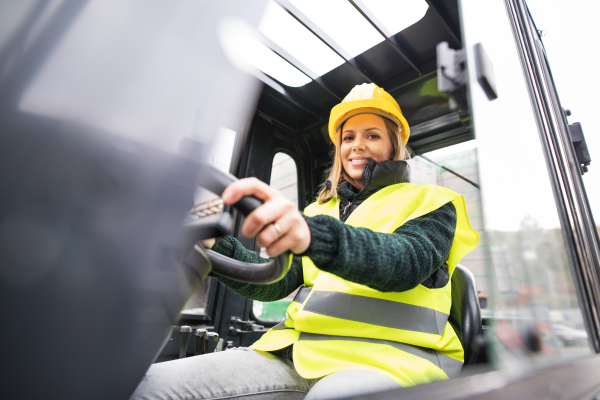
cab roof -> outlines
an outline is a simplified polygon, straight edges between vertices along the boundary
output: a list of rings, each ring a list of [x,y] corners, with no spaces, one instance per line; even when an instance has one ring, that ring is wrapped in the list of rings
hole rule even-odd
[[[421,153],[470,139],[472,135],[467,109],[457,113],[450,109],[447,95],[437,91],[436,44],[448,41],[450,48],[462,49],[459,15],[457,0],[425,0],[429,7],[422,18],[416,23],[389,37],[385,34],[387,30],[363,2],[356,0],[349,1],[366,21],[382,35],[384,40],[360,54],[352,58],[317,25],[288,0],[277,0],[277,4],[345,60],[342,64],[321,76],[316,76],[288,52],[273,42],[266,43],[272,50],[307,76],[310,82],[302,86],[292,87],[267,76],[257,107],[257,113],[291,133],[302,134],[314,129],[321,129],[327,123],[331,109],[355,86],[366,82],[374,83],[383,88],[397,100],[411,127],[409,145],[414,151]]]

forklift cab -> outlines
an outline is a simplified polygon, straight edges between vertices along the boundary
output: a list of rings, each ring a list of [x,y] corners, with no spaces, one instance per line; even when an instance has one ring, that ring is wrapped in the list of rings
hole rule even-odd
[[[330,111],[356,85],[373,82],[395,97],[410,125],[411,182],[441,185],[464,195],[471,224],[481,235],[479,246],[465,257],[453,278],[453,319],[466,333],[460,336],[468,358],[458,378],[375,395],[369,398],[495,398],[499,396],[570,399],[597,395],[600,379],[587,371],[600,367],[600,242],[581,177],[591,163],[580,124],[570,122],[556,91],[544,47],[524,0],[417,0],[394,2],[331,0],[332,5],[300,0],[204,2],[70,1],[4,2],[0,7],[4,29],[0,31],[0,175],[4,194],[0,199],[0,298],[3,384],[0,390],[5,398],[128,398],[151,364],[199,354],[193,339],[196,330],[210,331],[216,352],[251,344],[285,318],[285,309],[295,296],[269,303],[247,300],[207,275],[218,263],[193,247],[202,236],[233,235],[248,249],[261,252],[254,239],[240,235],[243,213],[220,202],[218,190],[209,190],[216,169],[239,178],[256,177],[282,192],[302,210],[315,200],[334,149],[326,131]]]

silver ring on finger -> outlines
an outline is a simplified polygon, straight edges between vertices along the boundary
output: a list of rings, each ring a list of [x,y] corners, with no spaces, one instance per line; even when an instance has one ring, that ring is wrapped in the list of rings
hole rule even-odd
[[[283,234],[281,227],[276,222],[272,222],[274,223],[272,224],[275,229],[277,233],[279,238],[280,238],[284,235]]]

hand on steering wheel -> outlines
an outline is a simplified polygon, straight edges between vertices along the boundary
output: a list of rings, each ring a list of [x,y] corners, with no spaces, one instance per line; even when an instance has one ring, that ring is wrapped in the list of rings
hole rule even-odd
[[[245,196],[254,196],[265,203],[247,216],[242,227],[242,234],[247,237],[257,237],[258,243],[261,247],[265,247],[268,255],[274,257],[288,250],[295,254],[300,254],[307,250],[311,241],[311,235],[308,225],[295,205],[287,199],[278,191],[256,178],[244,178],[229,185],[222,195],[222,199],[225,204],[234,204]]]

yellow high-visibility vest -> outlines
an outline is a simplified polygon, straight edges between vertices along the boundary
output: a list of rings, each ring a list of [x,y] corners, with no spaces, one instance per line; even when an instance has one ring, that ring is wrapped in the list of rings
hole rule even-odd
[[[444,288],[430,289],[421,285],[404,292],[382,292],[346,280],[318,269],[308,257],[303,257],[304,285],[287,309],[288,318],[270,330],[250,347],[263,351],[274,351],[293,344],[293,362],[298,373],[309,380],[339,371],[355,369],[373,371],[389,377],[404,387],[443,379],[457,375],[464,361],[464,353],[458,337],[448,321],[451,304],[451,279]],[[478,245],[479,236],[469,223],[464,197],[448,189],[433,185],[418,185],[407,183],[399,183],[379,190],[357,207],[347,220],[345,224],[384,233],[392,233],[403,224],[437,209],[450,201],[454,204],[457,214],[457,223],[452,246],[447,261],[450,278],[458,262]],[[304,210],[307,217],[323,214],[339,219],[339,198],[323,204],[313,203]]]

